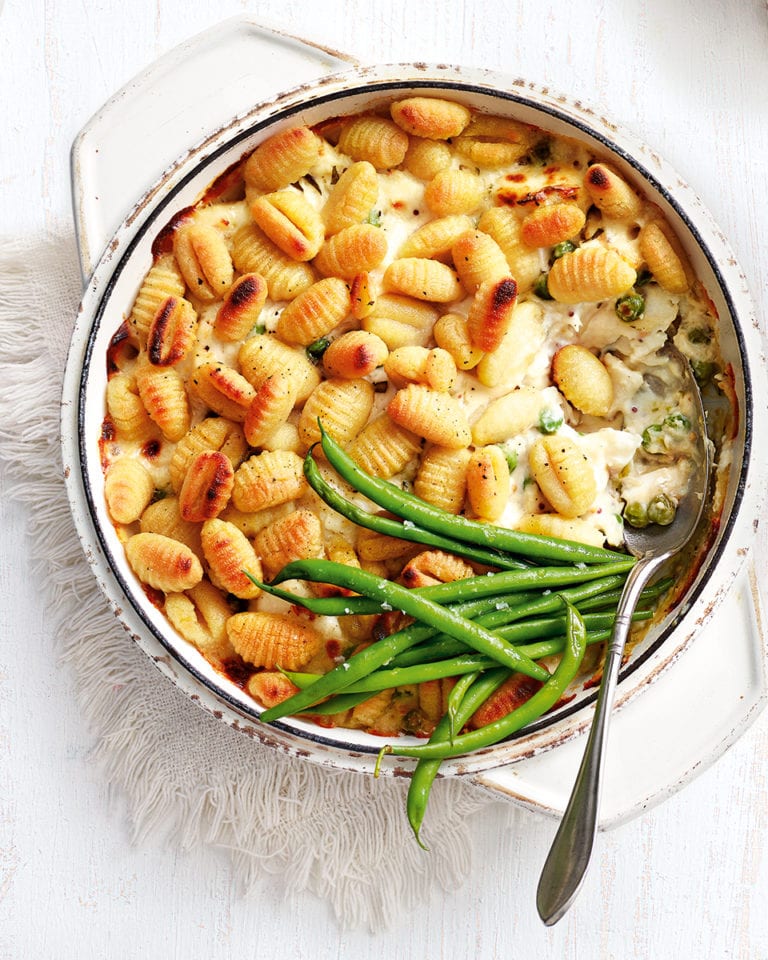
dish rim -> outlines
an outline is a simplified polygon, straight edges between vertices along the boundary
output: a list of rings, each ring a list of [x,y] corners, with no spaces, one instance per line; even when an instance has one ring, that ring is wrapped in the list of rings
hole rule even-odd
[[[146,216],[137,223],[136,216],[157,191],[155,187],[144,196],[116,236],[134,226],[132,234],[122,244],[118,242],[102,256],[93,278],[111,266],[106,282],[89,284],[80,311],[90,317],[85,350],[77,383],[77,452],[89,524],[117,584],[144,627],[192,678],[237,713],[258,722],[258,710],[248,711],[225,690],[214,687],[183,654],[183,640],[175,644],[153,626],[119,570],[99,520],[90,476],[86,468],[88,444],[94,441],[85,428],[85,400],[96,335],[115,284],[141,240],[153,230],[162,229],[168,217],[162,217],[185,186],[229,152],[261,132],[306,110],[364,94],[372,98],[407,90],[457,91],[470,97],[481,95],[521,106],[576,131],[571,135],[599,143],[604,153],[620,158],[670,206],[707,262],[731,318],[738,354],[744,375],[744,400],[738,408],[744,437],[739,475],[734,488],[731,506],[713,549],[705,556],[704,572],[672,619],[642,654],[622,670],[621,682],[654,657],[684,621],[709,584],[730,542],[744,504],[744,496],[753,459],[754,405],[751,363],[735,296],[710,246],[686,208],[640,158],[644,148],[616,125],[603,120],[623,142],[633,144],[633,151],[611,138],[585,116],[575,116],[567,110],[565,97],[562,110],[538,98],[495,85],[487,86],[458,77],[447,79],[444,74],[428,76],[427,65],[398,65],[419,72],[419,76],[400,80],[384,78],[372,82],[363,78],[368,70],[344,72],[329,79],[342,79],[350,73],[357,74],[359,82],[316,95],[308,102],[302,97],[241,125],[241,129],[228,133],[238,122],[237,117],[219,131],[220,144],[196,162],[150,207]],[[294,724],[276,723],[273,727],[293,737],[344,752],[376,754],[378,747],[346,743],[323,734],[324,727],[297,730]],[[593,702],[596,693],[591,693],[547,720],[527,727],[511,740],[520,742],[543,730],[554,730]],[[705,225],[721,245],[726,243],[700,200],[698,213],[710,221]],[[166,180],[171,170],[186,166],[193,154],[180,158],[159,182]],[[84,308],[91,290],[98,299],[95,309]],[[498,747],[474,754],[473,758],[497,751]],[[674,174],[668,163],[661,161],[663,171]],[[213,172],[207,179],[214,180],[223,171]],[[296,91],[289,91],[284,97],[296,96]],[[678,176],[680,186],[690,189]],[[508,762],[502,759],[486,766]],[[102,589],[113,599],[102,582]]]

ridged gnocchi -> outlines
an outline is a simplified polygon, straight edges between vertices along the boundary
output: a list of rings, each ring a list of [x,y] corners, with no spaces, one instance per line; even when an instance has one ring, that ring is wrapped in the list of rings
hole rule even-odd
[[[164,608],[166,616],[177,631],[189,642],[208,658],[215,662],[222,662],[236,655],[227,635],[226,624],[233,611],[221,590],[204,580],[184,593],[170,593],[166,595]]]
[[[167,440],[172,442],[180,440],[189,431],[191,414],[187,392],[183,380],[174,368],[156,367],[151,364],[147,362],[139,365],[136,371],[136,383],[139,396],[149,417],[157,426]]]
[[[233,279],[233,266],[230,252],[222,234],[212,226],[193,224],[178,229],[174,235],[173,249],[176,261],[192,296],[200,300],[209,301],[220,299],[228,291]]]
[[[603,163],[594,163],[589,166],[585,180],[586,189],[592,201],[607,218],[633,222],[639,217],[642,209],[642,200],[631,187],[610,165]]]
[[[255,390],[248,380],[236,370],[223,363],[206,362],[196,368],[192,381],[193,392],[211,409],[223,417],[238,422],[244,421],[249,407],[255,396]]]
[[[232,258],[237,269],[243,273],[254,273],[262,276],[267,284],[269,297],[276,301],[285,301],[293,299],[309,287],[316,280],[316,275],[309,263],[295,260],[285,253],[263,233],[255,223],[246,223],[233,236],[232,247]]]
[[[474,295],[467,318],[467,324],[470,341],[477,348],[486,353],[494,351],[500,344],[511,322],[517,299],[517,284],[512,277],[482,281]]]
[[[332,236],[347,228],[361,223],[366,220],[377,203],[379,192],[379,182],[375,167],[365,159],[350,165],[340,176],[338,180],[331,188],[328,199],[323,208],[322,213],[326,234]]]
[[[598,301],[623,294],[633,286],[636,280],[636,271],[617,251],[600,246],[584,246],[565,254],[556,261],[549,272],[548,289],[552,298],[560,303],[573,304],[589,301]]]
[[[145,277],[137,294],[128,319],[128,329],[138,343],[144,345],[151,324],[161,304],[170,297],[182,298],[186,290],[184,278],[174,256],[166,253],[154,263]]]
[[[459,514],[463,509],[467,486],[467,472],[471,454],[467,447],[456,449],[437,446],[431,446],[424,451],[420,461],[418,471],[414,480],[414,491],[420,498],[441,508],[452,514]]]
[[[199,559],[191,549],[181,542],[158,533],[140,532],[129,537],[125,543],[125,552],[129,563],[139,580],[160,591],[167,592],[181,592],[197,585],[203,578],[203,569]]]
[[[471,433],[466,415],[457,401],[450,395],[432,389],[424,385],[411,383],[398,391],[388,405],[387,411],[390,418],[402,427],[432,443],[454,449],[468,446],[471,441]]]
[[[272,577],[284,566],[292,561],[317,556],[321,553],[323,541],[322,529],[319,519],[315,513],[307,509],[300,509],[275,520],[260,531],[253,540],[267,574]]]
[[[568,401],[583,413],[599,417],[606,416],[612,408],[614,396],[613,383],[609,373],[601,360],[585,347],[573,343],[559,349],[554,355],[552,363],[552,375],[554,381]]]
[[[231,495],[234,481],[234,471],[229,457],[218,451],[203,451],[194,458],[188,468],[179,493],[179,508],[182,519],[189,522],[202,522],[218,516],[225,508]]]
[[[236,342],[245,339],[258,322],[268,294],[266,281],[259,273],[245,273],[236,280],[226,294],[217,312],[215,323],[215,330],[219,337],[226,342]]]
[[[421,441],[414,433],[397,423],[384,412],[364,427],[349,446],[349,453],[362,469],[378,477],[386,479],[399,473],[409,464],[420,449]]]
[[[227,622],[227,633],[234,649],[246,662],[271,670],[277,667],[287,670],[299,670],[317,654],[323,645],[322,636],[311,627],[287,615],[274,613],[246,612],[233,615]]]
[[[588,457],[573,440],[564,436],[542,436],[529,449],[530,468],[534,479],[556,512],[569,519],[581,516],[589,510],[597,494],[597,486],[593,469]]]
[[[175,446],[169,465],[169,477],[172,488],[176,493],[180,490],[189,467],[194,458],[204,451],[218,451],[227,456],[233,467],[237,467],[247,454],[248,446],[241,425],[235,422],[218,416],[204,418],[184,436]]]
[[[235,473],[232,495],[232,502],[238,509],[247,512],[254,512],[296,499],[302,494],[305,488],[302,459],[292,451],[272,451],[266,450],[251,457],[242,464]]]
[[[320,215],[301,193],[286,189],[258,197],[251,204],[251,216],[267,237],[284,253],[293,259],[299,261],[311,260],[317,253],[324,240],[325,229]]]
[[[370,271],[379,266],[386,256],[387,250],[386,236],[382,230],[375,226],[363,223],[344,228],[327,239],[314,260],[315,267],[326,277],[338,277],[348,280],[361,273]]]
[[[243,425],[244,434],[251,447],[263,446],[279,427],[285,424],[296,402],[298,394],[297,377],[290,372],[280,371],[266,378],[256,391],[247,411]]]
[[[261,190],[275,190],[286,187],[306,175],[317,161],[322,147],[322,140],[308,127],[302,126],[285,130],[269,138],[254,150],[244,165],[243,173],[246,183]]]
[[[481,178],[470,170],[452,167],[448,167],[439,171],[427,185],[424,192],[424,200],[431,212],[437,216],[444,216],[473,213],[480,205],[483,193],[483,184]]]
[[[477,448],[471,456],[467,467],[467,492],[470,505],[474,513],[480,518],[490,521],[498,520],[506,506],[509,494],[510,473],[507,460],[502,450],[498,446],[490,445]]]
[[[204,521],[201,532],[201,541],[206,560],[211,581],[214,585],[240,599],[253,599],[259,596],[261,591],[248,575],[260,581],[262,574],[261,559],[257,556],[252,545],[238,528],[227,521],[215,518]]]
[[[464,291],[456,272],[447,265],[433,259],[412,257],[396,259],[389,266],[385,272],[383,281],[386,290],[421,300],[443,303],[454,301],[462,297]]]
[[[131,524],[139,518],[149,504],[154,494],[154,483],[151,475],[138,459],[122,458],[111,465],[105,476],[105,497],[111,518],[118,524]]]
[[[293,379],[297,390],[296,402],[300,407],[319,383],[321,379],[319,373],[303,351],[296,350],[276,337],[269,334],[259,333],[245,340],[239,350],[237,359],[239,370],[251,386],[257,389],[269,378],[277,374],[283,374]]]
[[[319,423],[322,422],[324,429],[342,444],[347,445],[357,436],[367,422],[373,407],[374,390],[370,382],[362,378],[350,379],[328,379],[321,383],[307,400],[301,415],[298,426],[300,439],[305,449],[320,439]]]
[[[378,170],[385,170],[399,165],[403,160],[408,147],[408,135],[391,120],[377,115],[365,115],[350,121],[343,126],[338,144],[341,152],[347,154],[355,160],[368,162]]]
[[[329,277],[315,283],[286,306],[280,314],[276,330],[278,337],[285,342],[307,346],[336,328],[346,317],[350,309],[349,291],[343,280],[338,277]]]
[[[433,97],[412,97],[393,103],[390,108],[390,113],[395,123],[411,135],[436,140],[447,140],[458,136],[470,122],[471,112],[467,107],[455,102]]]
[[[323,366],[328,377],[339,377],[347,379],[354,379],[367,376],[386,362],[389,352],[386,343],[375,334],[362,330],[354,330],[344,334],[333,341],[323,355]]]

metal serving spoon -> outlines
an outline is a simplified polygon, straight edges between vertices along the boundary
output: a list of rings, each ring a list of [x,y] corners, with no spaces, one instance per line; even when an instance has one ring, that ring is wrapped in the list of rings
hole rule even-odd
[[[537,908],[542,921],[549,926],[555,924],[568,910],[580,889],[590,860],[597,828],[606,735],[614,700],[623,653],[635,607],[642,590],[659,567],[688,543],[701,518],[708,488],[710,459],[704,414],[700,393],[687,359],[670,345],[665,349],[669,358],[680,365],[684,391],[694,397],[695,413],[691,428],[695,433],[694,466],[688,491],[679,504],[673,521],[669,526],[650,525],[644,528],[625,527],[625,541],[627,548],[638,560],[628,577],[619,603],[614,627],[606,658],[590,734],[570,798],[541,874],[537,891]]]

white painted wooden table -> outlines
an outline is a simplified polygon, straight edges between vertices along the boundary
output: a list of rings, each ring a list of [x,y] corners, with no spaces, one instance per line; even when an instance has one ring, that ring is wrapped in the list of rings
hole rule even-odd
[[[468,884],[409,916],[395,917],[388,933],[340,932],[324,904],[306,896],[287,900],[266,882],[257,901],[241,900],[225,856],[205,850],[180,855],[157,840],[131,846],[120,807],[99,769],[87,761],[92,738],[76,705],[66,667],[59,667],[25,562],[25,512],[9,501],[6,481],[0,483],[0,960],[30,958],[313,958],[503,958],[730,958],[764,960],[768,955],[768,713],[717,764],[662,806],[601,838],[592,871],[576,907],[554,930],[544,930],[534,913],[534,889],[555,826],[530,814],[492,806]],[[224,17],[246,12],[331,48],[352,52],[365,62],[423,60],[485,66],[525,76],[595,105],[651,144],[693,185],[722,227],[750,281],[760,317],[768,314],[765,183],[768,175],[768,7],[764,0],[536,0],[421,2],[346,0],[219,0],[214,6],[204,0],[0,0],[0,234],[64,231],[70,222],[68,150],[75,133],[104,100],[157,55]]]

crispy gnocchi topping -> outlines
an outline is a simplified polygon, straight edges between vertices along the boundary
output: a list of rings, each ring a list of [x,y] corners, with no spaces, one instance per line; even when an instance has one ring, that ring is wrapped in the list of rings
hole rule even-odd
[[[370,112],[281,130],[259,145],[157,238],[151,265],[110,347],[106,413],[100,440],[108,509],[135,575],[177,633],[266,708],[274,708],[300,689],[299,674],[324,675],[412,622],[396,605],[383,603],[376,612],[353,612],[356,590],[314,579],[283,582],[306,606],[262,589],[289,564],[319,557],[414,591],[494,573],[493,563],[358,525],[330,505],[304,475],[307,453],[318,476],[354,507],[389,518],[335,471],[319,443],[322,429],[363,472],[447,513],[500,529],[621,552],[624,526],[670,523],[689,482],[693,404],[678,369],[662,351],[671,341],[690,359],[700,383],[714,389],[728,382],[718,347],[716,315],[668,221],[638,186],[585,145],[504,116],[480,114],[455,101],[418,96],[379,104]],[[315,719],[386,735],[432,735],[460,674],[377,689]],[[479,727],[531,697],[542,681],[518,674],[466,723]],[[327,615],[307,609],[311,599],[350,598],[349,615]]]

